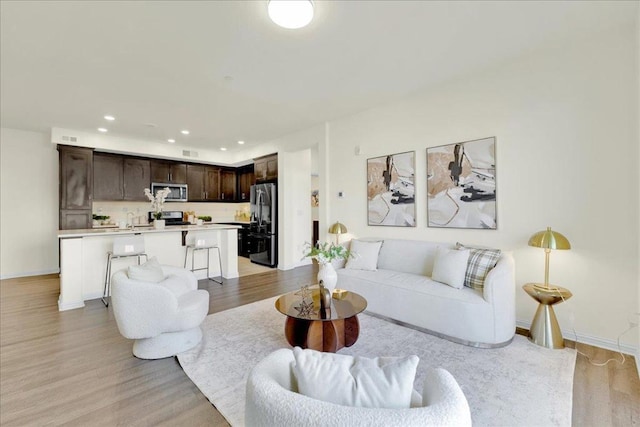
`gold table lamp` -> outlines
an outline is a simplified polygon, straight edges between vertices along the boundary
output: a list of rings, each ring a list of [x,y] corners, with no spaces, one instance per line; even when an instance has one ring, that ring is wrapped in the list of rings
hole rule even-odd
[[[347,227],[343,224],[339,222],[335,222],[329,229],[328,232],[331,234],[336,234],[336,244],[339,244],[339,240],[340,234],[343,234],[348,232]]]
[[[553,349],[564,348],[564,342],[560,328],[552,306],[570,298],[572,294],[568,289],[549,284],[549,260],[551,249],[568,250],[571,246],[567,238],[560,233],[551,230],[549,226],[546,230],[535,233],[529,240],[528,245],[545,249],[545,275],[544,284],[530,283],[525,284],[523,288],[532,298],[540,302],[529,331],[529,339],[536,344]]]

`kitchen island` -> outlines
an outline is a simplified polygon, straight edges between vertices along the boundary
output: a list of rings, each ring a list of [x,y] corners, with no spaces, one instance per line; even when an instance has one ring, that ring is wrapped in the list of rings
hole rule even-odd
[[[135,234],[144,235],[146,253],[150,258],[155,256],[161,264],[183,267],[186,249],[185,245],[192,243],[194,233],[210,233],[220,247],[222,263],[222,276],[227,279],[238,277],[237,250],[237,230],[242,227],[236,225],[207,224],[203,225],[169,226],[161,230],[150,227],[139,227],[123,229],[109,228],[66,230],[59,230],[58,235],[60,246],[60,294],[58,305],[60,311],[83,307],[86,300],[102,298],[106,268],[107,252],[112,249],[114,237]],[[112,260],[112,273],[137,262],[135,258],[123,258]],[[206,266],[206,251],[197,251],[195,262],[197,267]],[[220,275],[217,260],[212,259],[215,251],[212,256],[210,276]],[[206,270],[194,272],[200,280],[206,277]]]

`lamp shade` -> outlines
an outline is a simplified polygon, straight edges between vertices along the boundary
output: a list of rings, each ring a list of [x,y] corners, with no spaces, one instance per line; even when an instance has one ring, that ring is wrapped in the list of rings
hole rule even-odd
[[[328,232],[331,234],[343,234],[348,232],[347,227],[343,224],[339,222],[335,222],[329,229]]]
[[[538,232],[531,236],[528,242],[529,246],[537,247],[547,249],[551,249],[566,250],[571,249],[570,243],[566,237],[560,233],[555,231],[551,231],[551,227],[547,227],[545,231]]]

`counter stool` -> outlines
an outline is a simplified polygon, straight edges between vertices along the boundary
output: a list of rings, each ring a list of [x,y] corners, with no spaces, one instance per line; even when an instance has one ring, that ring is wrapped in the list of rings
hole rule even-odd
[[[190,249],[191,251],[191,258],[192,262],[191,269],[192,272],[203,270],[207,271],[206,275],[208,279],[217,283],[223,284],[222,277],[222,265],[220,249],[218,245],[213,239],[209,233],[196,233],[194,236],[194,243],[186,245],[184,265],[185,269],[187,266],[187,260]],[[210,256],[210,250],[217,250],[220,274],[221,279],[219,281],[214,278],[209,276]],[[194,266],[195,252],[202,250],[207,250],[207,263],[206,267],[196,268]]]
[[[144,236],[140,235],[131,235],[127,236],[114,237],[112,250],[107,252],[107,261],[104,288],[102,300],[106,308],[110,305],[107,299],[110,295],[111,281],[111,272],[112,260],[115,259],[131,257],[137,257],[138,266],[140,263],[140,257],[143,256],[148,260],[148,256],[145,252]]]

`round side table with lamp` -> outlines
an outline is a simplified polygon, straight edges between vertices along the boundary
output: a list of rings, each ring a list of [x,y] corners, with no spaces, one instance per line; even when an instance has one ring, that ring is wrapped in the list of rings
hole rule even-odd
[[[543,284],[537,283],[528,283],[523,286],[524,291],[539,303],[537,310],[529,330],[529,340],[539,345],[552,349],[559,349],[564,348],[564,339],[552,306],[570,298],[572,294],[568,289],[549,284],[549,258],[551,249],[568,250],[571,246],[567,238],[560,233],[551,230],[548,226],[547,230],[536,233],[529,239],[528,245],[545,249],[545,280]]]

